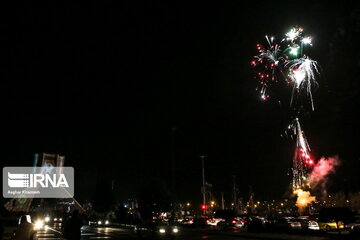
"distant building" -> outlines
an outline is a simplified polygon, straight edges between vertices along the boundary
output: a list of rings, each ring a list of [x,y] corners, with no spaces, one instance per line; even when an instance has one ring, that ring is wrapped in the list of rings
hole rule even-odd
[[[34,167],[48,166],[59,167],[63,167],[64,165],[65,160],[65,156],[61,156],[60,154],[55,154],[45,153],[37,154],[37,152],[34,156]]]

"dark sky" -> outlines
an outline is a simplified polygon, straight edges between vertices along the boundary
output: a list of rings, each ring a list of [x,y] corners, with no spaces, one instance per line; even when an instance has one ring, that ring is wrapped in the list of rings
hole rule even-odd
[[[250,63],[256,52],[257,42],[265,43],[265,33],[281,37],[291,26],[300,25],[314,38],[314,45],[309,54],[323,67],[318,89],[314,93],[315,111],[303,117],[304,128],[315,157],[339,155],[343,162],[328,186],[334,190],[359,191],[359,75],[360,60],[359,53],[360,9],[356,2],[300,1],[252,1],[246,4],[242,1],[211,2],[183,1],[87,1],[81,4],[52,1],[45,3],[28,2],[10,7],[1,7],[0,89],[2,156],[3,166],[16,165],[31,165],[34,153],[47,152],[65,154],[67,165],[74,166],[77,178],[77,198],[84,199],[90,196],[98,179],[116,179],[116,186],[120,199],[135,196],[150,181],[164,181],[169,187],[172,128],[176,126],[175,136],[176,181],[179,200],[200,200],[201,166],[199,155],[206,154],[206,175],[217,198],[223,190],[226,198],[230,199],[231,175],[236,175],[241,195],[247,197],[249,184],[253,187],[256,197],[264,200],[282,197],[288,186],[293,144],[280,136],[288,122],[286,107],[279,106],[276,94],[267,102],[261,102],[255,89],[257,84]]]

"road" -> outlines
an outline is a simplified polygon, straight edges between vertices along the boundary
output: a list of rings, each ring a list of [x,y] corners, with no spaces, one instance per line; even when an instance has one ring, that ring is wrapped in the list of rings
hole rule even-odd
[[[266,233],[248,233],[245,231],[213,231],[194,229],[183,229],[179,235],[179,239],[184,240],[254,240],[275,239],[292,240],[299,240],[303,239],[310,240],[320,240],[349,239],[355,239],[352,237],[347,235],[338,236],[337,234],[323,235],[319,236],[278,234]],[[132,231],[126,228],[116,227],[104,227],[96,228],[85,226],[82,229],[81,240],[102,239],[120,239],[118,240],[132,239],[132,240],[136,239],[131,233]],[[54,240],[52,239],[62,240],[60,229],[56,228],[50,228],[50,227],[45,230],[38,231],[38,239],[41,240]]]

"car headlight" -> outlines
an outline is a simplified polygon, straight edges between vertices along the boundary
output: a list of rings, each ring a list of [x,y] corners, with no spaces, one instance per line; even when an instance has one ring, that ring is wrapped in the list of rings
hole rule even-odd
[[[97,224],[100,225],[102,224],[102,221],[98,221]]]
[[[55,218],[54,217],[54,221],[57,221],[59,219]]]
[[[173,228],[173,232],[176,233],[178,233],[179,229],[178,231],[178,228]]]
[[[109,223],[108,219],[107,221],[106,219],[105,224],[108,225]]]
[[[59,221],[62,222],[62,218],[59,218]]]
[[[161,233],[165,233],[167,231],[164,229],[160,229],[159,232]]]
[[[45,217],[45,222],[49,222],[50,221],[50,217],[46,216],[48,217]]]
[[[44,222],[41,220],[37,220],[34,225],[34,227],[36,230],[41,229],[44,227]]]

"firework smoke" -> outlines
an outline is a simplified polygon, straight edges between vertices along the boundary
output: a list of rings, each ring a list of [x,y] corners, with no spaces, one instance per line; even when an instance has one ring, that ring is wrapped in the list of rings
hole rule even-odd
[[[334,173],[335,173],[335,167],[339,165],[340,163],[338,156],[334,156],[336,157],[332,157],[328,158],[322,157],[317,163],[313,169],[309,176],[308,182],[310,186],[314,189],[318,187],[322,187],[324,190],[328,179],[328,175]]]
[[[326,185],[328,181],[328,175],[335,173],[335,169],[340,163],[338,156],[334,157],[327,158],[323,157],[321,158],[314,167],[306,181],[306,185],[310,187],[313,190],[320,187],[323,191],[324,194],[326,194]],[[315,201],[315,197],[311,195],[310,191],[305,191],[299,187],[293,192],[297,197],[296,205],[298,208],[300,215],[308,205]]]
[[[298,189],[294,191],[294,195],[295,193],[297,196],[296,206],[298,207],[298,211],[300,214],[303,213],[306,207],[313,202],[317,201],[316,200],[316,199],[313,195],[312,197],[309,191],[305,191],[301,189]]]

